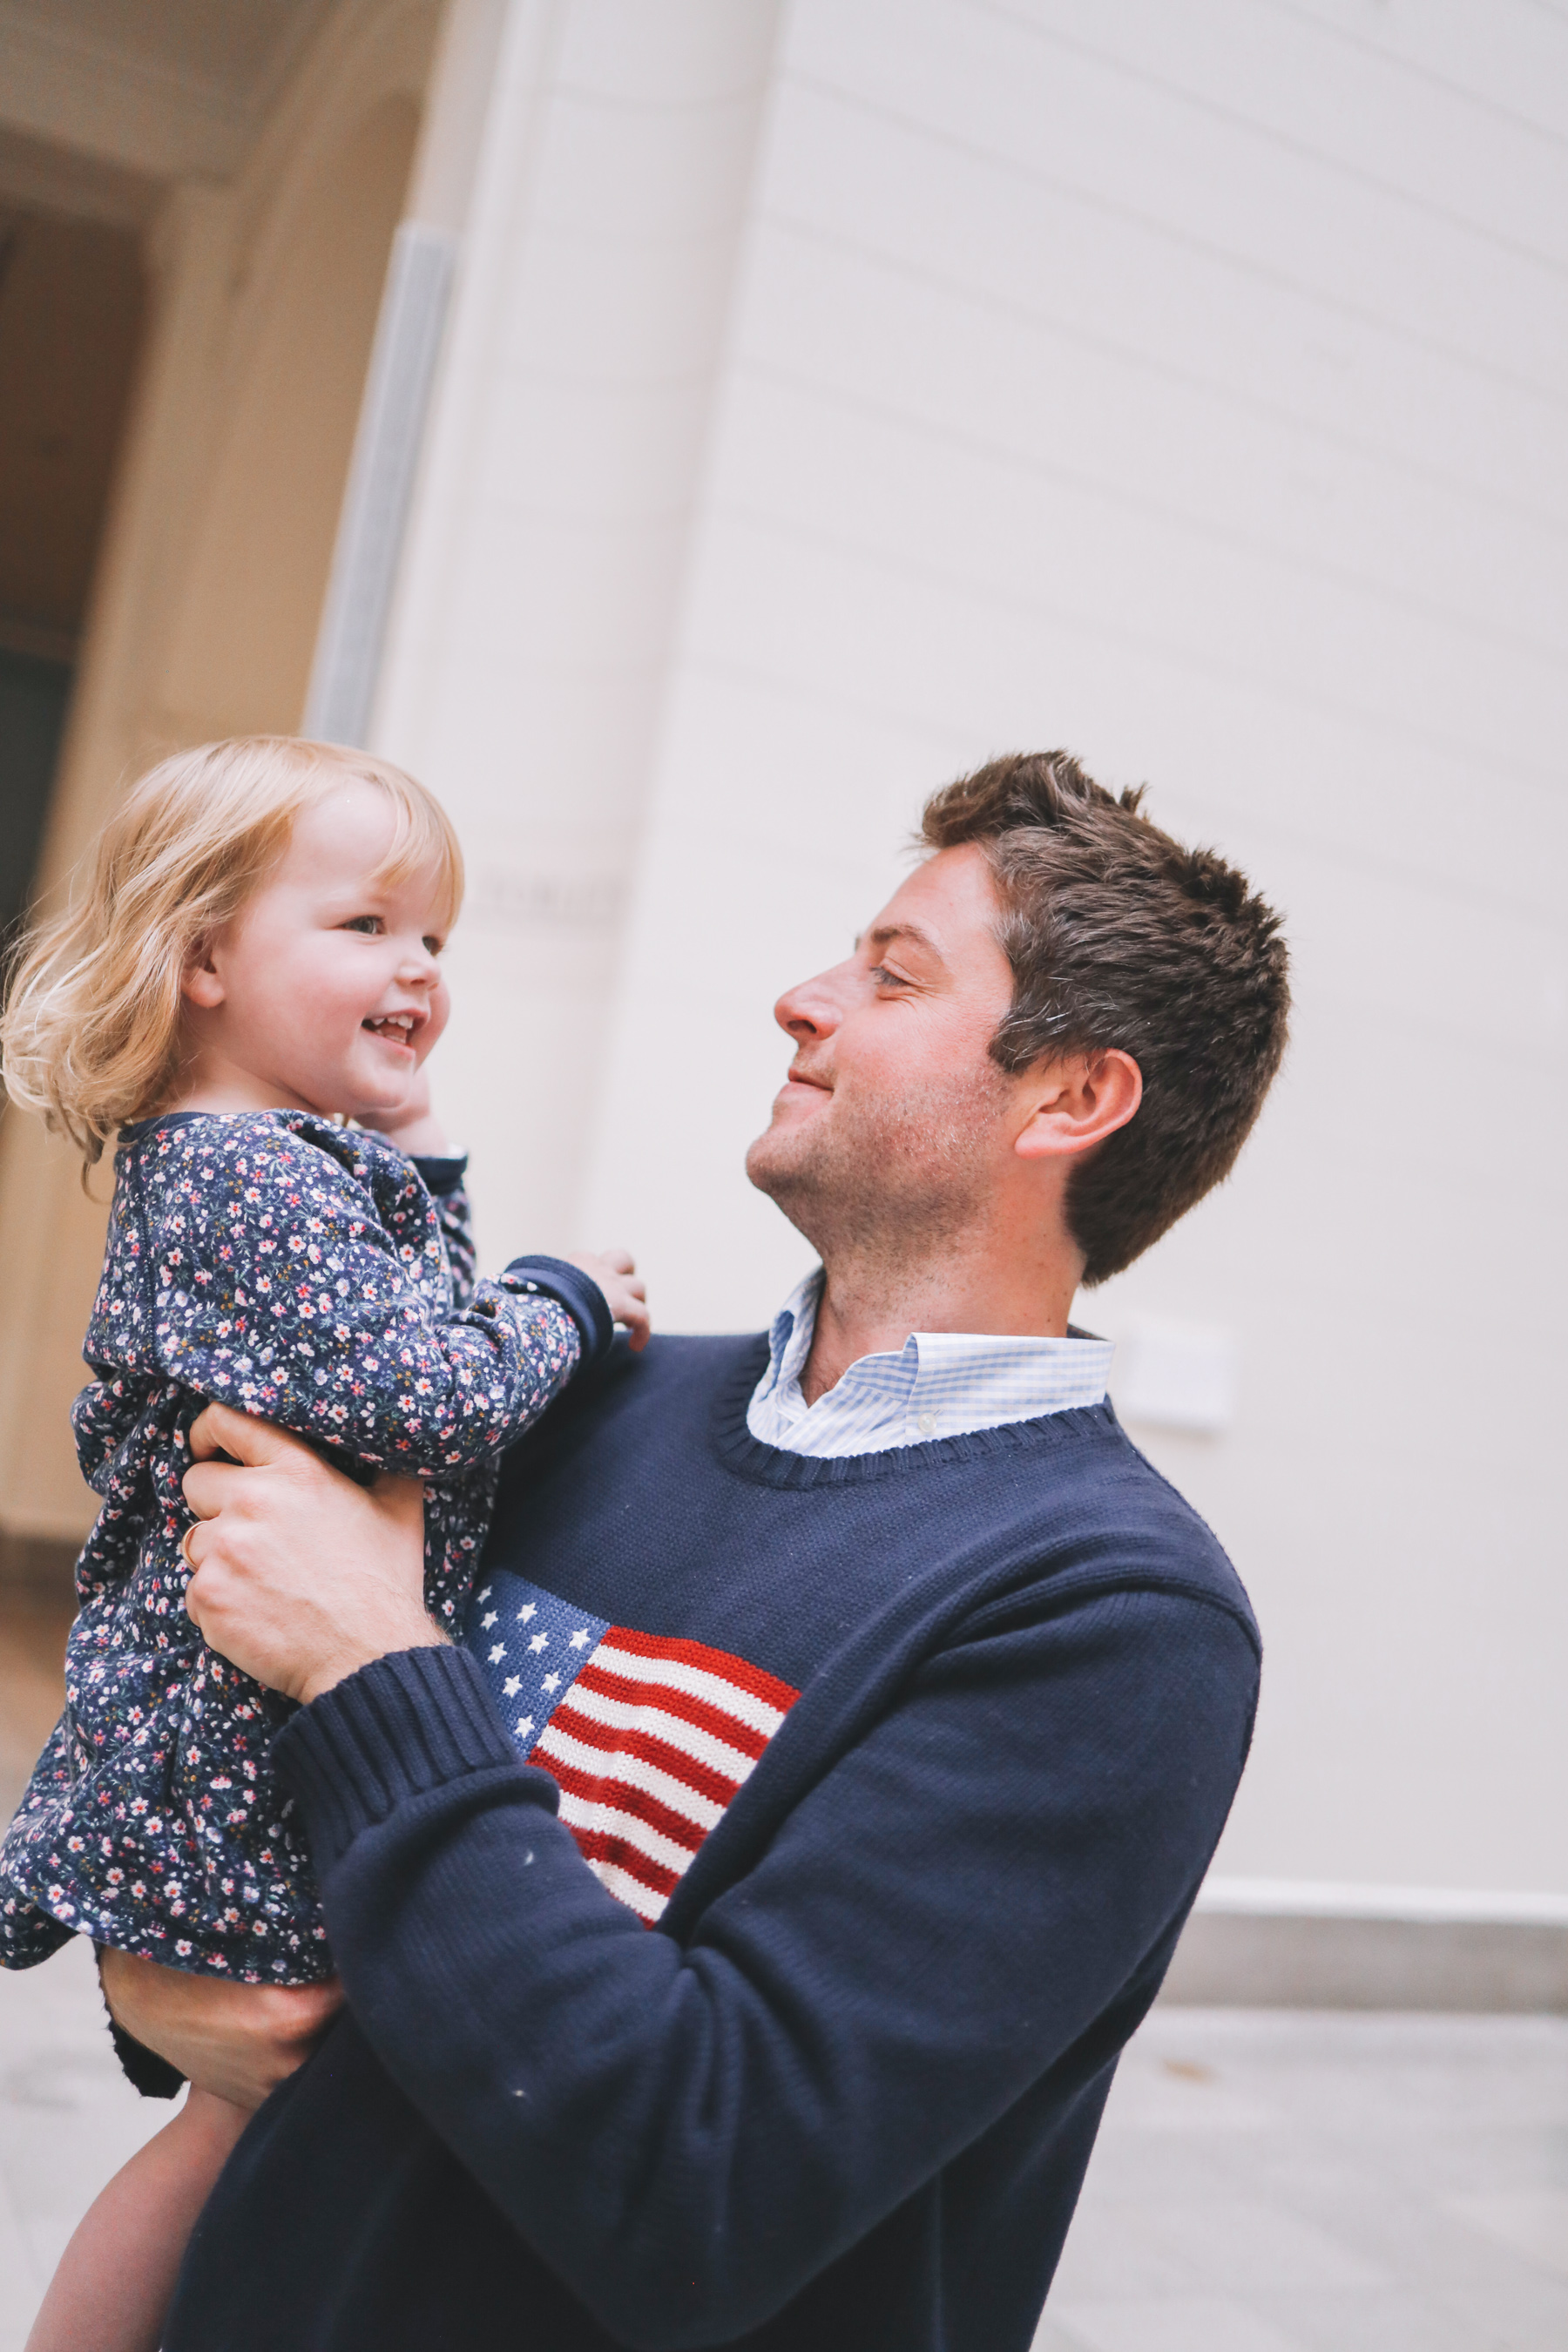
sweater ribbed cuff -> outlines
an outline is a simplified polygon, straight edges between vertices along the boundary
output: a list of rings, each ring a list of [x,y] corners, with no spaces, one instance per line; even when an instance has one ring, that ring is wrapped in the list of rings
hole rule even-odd
[[[479,1668],[464,1650],[444,1643],[403,1651],[375,1661],[332,1687],[292,1717],[274,1741],[270,1757],[280,1781],[298,1800],[306,1817],[312,1856],[323,1876],[360,1832],[387,1818],[401,1803],[471,1772],[517,1764],[516,1751],[500,1723]]]
[[[578,1370],[585,1370],[606,1354],[614,1338],[614,1320],[605,1295],[590,1276],[570,1263],[543,1255],[520,1257],[511,1261],[499,1278],[501,1286],[519,1292],[535,1292],[552,1297],[573,1316],[582,1336],[584,1355]]]

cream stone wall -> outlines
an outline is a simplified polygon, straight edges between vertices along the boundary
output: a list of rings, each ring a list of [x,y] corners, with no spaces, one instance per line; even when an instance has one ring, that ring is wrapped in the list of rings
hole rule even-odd
[[[1550,9],[1247,0],[796,0],[784,7],[513,0],[384,690],[377,740],[422,766],[458,810],[476,866],[476,899],[452,957],[460,1006],[439,1081],[468,1141],[487,1252],[624,1237],[641,1253],[666,1327],[759,1324],[810,1255],[740,1171],[785,1058],[768,1008],[784,984],[837,956],[885,893],[924,792],[996,749],[1068,743],[1110,782],[1149,782],[1155,815],[1243,861],[1287,911],[1299,974],[1296,1040],[1284,1080],[1232,1183],[1081,1315],[1125,1341],[1118,1382],[1145,1443],[1227,1541],[1258,1600],[1269,1652],[1257,1750],[1224,1853],[1232,1876],[1565,1895],[1568,1610],[1558,1497],[1564,1272],[1563,684],[1568,32]],[[1206,1428],[1170,1426],[1170,1365],[1204,1370]]]
[[[463,0],[466,131],[420,173],[434,221],[464,233],[384,658],[373,739],[440,790],[464,831],[475,887],[450,959],[458,1010],[438,1065],[441,1098],[473,1156],[484,1253],[629,1240],[666,1328],[757,1325],[810,1256],[740,1171],[784,1060],[768,1007],[786,982],[834,958],[885,893],[924,792],[997,749],[1068,743],[1111,783],[1148,781],[1157,817],[1233,853],[1285,908],[1296,952],[1299,1014],[1289,1068],[1233,1182],[1080,1314],[1123,1342],[1116,1385],[1141,1441],[1213,1522],[1256,1594],[1269,1649],[1258,1744],[1222,1858],[1237,1878],[1565,1895],[1568,1609],[1554,1465],[1564,1415],[1563,847],[1567,31],[1531,0],[1398,12],[1347,0],[1133,0],[1111,12],[1077,0]],[[390,224],[433,23],[420,9],[333,10],[249,160],[221,185],[183,182],[158,223],[158,319],[50,854],[58,872],[130,760],[215,726],[297,718],[353,404],[347,346],[318,373],[338,457],[268,499],[246,466],[309,406],[289,355],[325,322],[289,257],[308,220],[341,218],[353,139]],[[10,1121],[1,1182],[0,1518],[44,1533],[80,1525],[63,1422],[97,1250],[92,1219],[28,1129]]]
[[[45,889],[58,890],[124,781],[168,749],[231,731],[298,727],[390,241],[404,206],[440,16],[435,0],[348,0],[327,14],[239,156],[230,178],[190,175],[162,189],[148,237],[153,315],[92,601],[78,689],[42,863]],[[0,1530],[14,1538],[76,1538],[93,1507],[76,1473],[67,1415],[83,1375],[79,1350],[101,1255],[102,1201],[83,1196],[71,1158],[27,1119],[7,1114],[0,1135]],[[51,123],[69,122],[69,89],[56,95]],[[107,136],[100,114],[90,112],[83,138]]]
[[[470,896],[449,955],[458,1013],[441,1051],[440,1087],[487,1178],[481,1228],[495,1250],[526,1229],[531,1246],[565,1245],[576,1227],[607,1007],[707,456],[741,238],[780,12],[776,0],[591,0],[588,5],[515,0],[498,58],[458,287],[386,651],[374,741],[426,779],[450,808],[470,852]]]

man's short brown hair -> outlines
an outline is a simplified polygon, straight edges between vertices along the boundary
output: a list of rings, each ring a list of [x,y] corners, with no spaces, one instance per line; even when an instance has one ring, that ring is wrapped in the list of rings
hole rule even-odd
[[[1279,918],[1239,872],[1210,850],[1186,850],[1142,814],[1142,788],[1114,795],[1095,782],[1069,753],[1058,751],[1001,757],[933,794],[922,813],[921,839],[933,852],[975,842],[984,850],[1005,912],[1000,937],[1015,974],[1013,1003],[990,1043],[993,1059],[1014,1074],[1043,1058],[1123,1050],[1140,1065],[1144,1090],[1138,1113],[1076,1166],[1066,1194],[1068,1228],[1085,1255],[1084,1283],[1093,1285],[1126,1268],[1230,1171],[1282,1060],[1289,1012],[1288,954]]]

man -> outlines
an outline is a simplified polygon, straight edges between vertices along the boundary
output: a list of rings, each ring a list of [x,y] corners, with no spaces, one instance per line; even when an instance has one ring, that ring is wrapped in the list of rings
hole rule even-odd
[[[321,1995],[251,1992],[110,1956],[105,1979],[125,2027],[196,2077],[250,2103],[284,2078],[241,2141],[194,2238],[164,2340],[169,2352],[270,2347],[762,2347],[772,2352],[1024,2352],[1060,2251],[1119,2052],[1152,2000],[1230,1806],[1253,1722],[1258,1644],[1244,1593],[1211,1535],[1123,1438],[1104,1395],[1110,1349],[1068,1327],[1074,1290],[1124,1267],[1229,1170],[1280,1061],[1289,997],[1278,919],[1215,856],[1186,852],[1059,753],[999,761],[935,796],[924,814],[925,857],[842,965],[780,1000],[795,1059],[748,1166],[823,1259],[764,1338],[658,1339],[587,1372],[510,1459],[467,1641],[452,1648],[422,1612],[417,1497],[391,1481],[367,1496],[282,1434],[214,1407],[200,1443],[240,1457],[193,1469],[192,1612],[215,1646],[302,1705],[275,1749],[309,1833],[346,2005],[306,2065],[289,2071],[322,2020]]]

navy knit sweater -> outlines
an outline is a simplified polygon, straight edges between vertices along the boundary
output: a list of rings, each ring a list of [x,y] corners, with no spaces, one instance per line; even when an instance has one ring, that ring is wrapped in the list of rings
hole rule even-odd
[[[752,1440],[744,1422],[764,1342],[662,1339],[576,1384],[511,1456],[467,1649],[420,1650],[378,1662],[300,1712],[277,1740],[275,1764],[302,1806],[350,2008],[314,2058],[270,2098],[237,2147],[193,2239],[165,2339],[166,2352],[467,2352],[481,2343],[542,2352],[737,2346],[787,2352],[1025,2352],[1077,2199],[1118,2052],[1152,2001],[1224,1822],[1245,1759],[1258,1686],[1258,1637],[1243,1591],[1211,1534],[1128,1443],[1107,1405],[851,1460],[805,1460]]]

